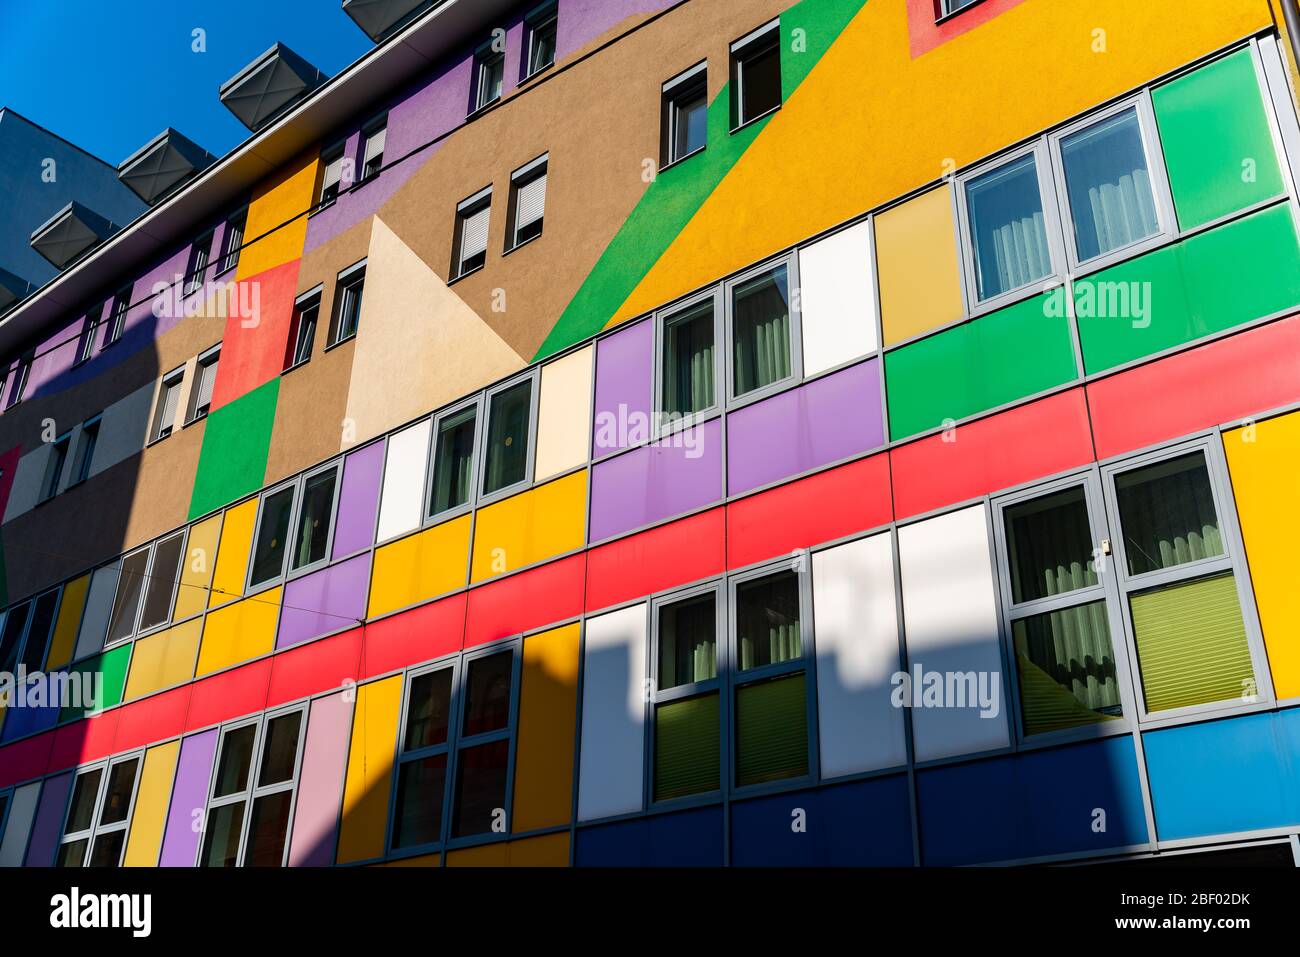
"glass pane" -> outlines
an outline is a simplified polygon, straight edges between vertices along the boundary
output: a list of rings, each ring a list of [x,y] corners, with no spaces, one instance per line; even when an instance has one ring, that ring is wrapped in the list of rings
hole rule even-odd
[[[434,515],[468,503],[473,477],[473,461],[477,408],[470,407],[443,420],[440,424],[434,452],[435,462],[429,514]]]
[[[742,671],[799,658],[802,654],[800,626],[799,585],[797,573],[784,572],[739,585],[736,590],[737,612],[737,642],[738,664]]]
[[[11,608],[4,622],[4,628],[0,635],[0,671],[12,672],[19,656],[21,639],[31,610],[30,602]]]
[[[1079,258],[1083,262],[1137,242],[1159,231],[1159,224],[1137,110],[1131,109],[1063,139],[1061,151]]]
[[[56,862],[56,867],[84,867],[86,852],[89,845],[89,838],[84,838],[79,840],[63,844],[60,846]]]
[[[154,560],[145,592],[145,598],[140,627],[145,629],[161,624],[169,619],[172,611],[172,601],[182,555],[183,535],[176,535],[156,545]]]
[[[659,705],[655,712],[655,759],[654,800],[659,801],[718,790],[720,778],[720,724],[719,693],[712,693]]]
[[[258,777],[258,786],[263,787],[292,780],[296,761],[302,712],[292,712],[275,718],[268,722],[265,740],[263,744],[262,759]]]
[[[714,405],[714,331],[714,306],[711,300],[665,320],[662,378],[662,407],[667,417],[675,418],[703,411]]]
[[[534,28],[532,36],[532,43],[529,70],[529,76],[554,63],[556,51],[557,19],[552,18]]]
[[[763,41],[762,46],[745,52],[740,65],[741,83],[741,108],[740,121],[745,122],[767,113],[781,104],[781,72],[779,38],[779,31],[773,31],[775,35]]]
[[[120,866],[121,859],[127,831],[124,827],[110,832],[98,834],[94,840],[89,862],[89,867],[114,868]]]
[[[522,481],[526,478],[532,385],[531,381],[525,381],[495,394],[491,399],[487,440],[484,494],[489,494]]]
[[[1224,554],[1212,489],[1203,454],[1195,452],[1177,458],[1121,474],[1115,480],[1128,574],[1136,575]]]
[[[318,303],[304,309],[299,317],[294,355],[292,360],[293,364],[304,362],[310,357],[314,341],[319,309]]]
[[[106,826],[126,821],[128,815],[135,784],[138,765],[138,758],[117,763],[110,770],[108,785],[100,815],[100,826]]]
[[[254,867],[282,867],[293,791],[285,790],[271,795],[260,797],[254,801],[250,823],[244,865]]]
[[[340,312],[340,317],[338,333],[335,341],[341,341],[355,334],[359,325],[359,317],[363,294],[363,281],[357,279],[345,287]]]
[[[72,834],[87,830],[92,826],[94,809],[98,796],[99,787],[103,771],[99,768],[79,774],[76,780],[64,834]]]
[[[293,568],[303,567],[323,560],[326,556],[326,550],[331,526],[337,470],[332,470],[309,478],[305,484],[302,509],[299,519],[293,561]]]
[[[735,289],[733,296],[733,321],[734,349],[733,364],[734,394],[740,396],[791,376],[791,333],[787,268],[782,266],[742,284]]]
[[[496,55],[480,61],[478,107],[483,107],[500,97],[502,90],[502,81],[504,74],[504,60],[502,56]]]
[[[1130,596],[1130,605],[1146,707],[1151,712],[1252,697],[1258,694],[1234,576],[1225,575],[1162,587]]]
[[[965,188],[970,229],[974,249],[979,298],[983,300],[1022,287],[1051,275],[1053,271],[1035,157],[1031,154],[971,181]]]
[[[1105,601],[1098,601],[1014,621],[1012,628],[1018,671],[1021,706],[1025,733],[1031,735],[1118,719],[1123,715]]]
[[[716,595],[710,593],[661,607],[659,614],[659,690],[665,690],[691,683],[713,679],[717,676],[716,629]]]
[[[111,615],[107,643],[111,643],[129,637],[135,632],[136,616],[142,593],[149,554],[146,549],[126,557],[122,562],[117,592],[115,597]]]
[[[707,98],[706,91],[702,84],[676,96],[672,108],[675,112],[673,150],[671,159],[680,159],[705,146],[707,141]]]
[[[264,502],[254,553],[251,584],[256,585],[275,578],[283,574],[285,547],[294,495],[294,489],[290,487],[272,494]]]
[[[248,785],[248,774],[252,761],[252,752],[256,728],[253,724],[227,731],[223,737],[214,792],[215,797],[223,797],[246,789]]]
[[[468,736],[502,729],[508,726],[509,718],[513,661],[513,652],[503,652],[469,662],[466,683],[466,702],[463,735]]]
[[[509,752],[509,741],[505,739],[462,750],[458,757],[455,810],[452,827],[453,836],[458,837],[492,832],[494,823],[500,820],[504,826],[506,781]]]
[[[741,786],[802,776],[808,773],[807,698],[805,676],[801,673],[742,686],[736,692],[736,784]]]
[[[411,684],[403,749],[409,751],[446,743],[448,735],[452,674],[452,669],[443,669],[418,676],[412,680]]]
[[[40,669],[43,664],[50,631],[53,625],[59,594],[57,589],[38,597],[32,607],[33,609],[21,661],[29,673]]]
[[[1006,508],[1004,515],[1013,599],[1016,604],[1057,595],[1098,584],[1093,557],[1093,542],[1085,492],[1081,486]]]
[[[395,811],[393,846],[397,848],[416,846],[437,842],[440,838],[447,763],[446,753],[404,763],[400,766]]]
[[[206,867],[235,867],[238,861],[238,849],[243,820],[245,803],[242,801],[209,810],[200,865]]]

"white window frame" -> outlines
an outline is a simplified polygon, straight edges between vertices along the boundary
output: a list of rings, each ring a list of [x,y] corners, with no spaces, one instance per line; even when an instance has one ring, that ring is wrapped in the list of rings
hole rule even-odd
[[[366,123],[361,132],[360,157],[360,175],[357,183],[366,183],[380,175],[384,168],[384,160],[388,128],[388,114],[386,113]],[[372,142],[381,135],[384,139],[384,145],[377,153],[378,167],[372,172],[367,172],[370,162],[367,158]]]
[[[72,460],[72,470],[66,488],[71,488],[84,482],[90,477],[93,466],[93,457],[98,445],[99,434],[102,424],[102,413],[89,418],[82,423],[78,435],[77,448]],[[93,445],[87,450],[87,433],[94,428]]]
[[[487,250],[490,245],[491,213],[493,187],[490,185],[457,204],[454,225],[452,282],[487,268]],[[465,268],[465,226],[469,219],[485,210],[487,211],[487,218],[485,244],[483,253],[484,261],[482,265]]]
[[[524,18],[526,34],[522,64],[522,81],[526,81],[554,67],[558,53],[558,0],[549,0],[530,11]],[[535,67],[533,65],[536,37],[538,33],[554,26],[556,32],[556,45],[557,49],[548,63]]]
[[[476,436],[477,464],[478,471],[475,477],[476,505],[482,506],[508,497],[531,486],[534,478],[538,424],[540,381],[540,364],[484,392],[480,435]],[[493,397],[501,393],[510,390],[524,382],[530,383],[530,402],[525,473],[522,479],[489,493],[484,491],[487,475],[490,429]]]
[[[185,377],[186,366],[181,365],[161,378],[151,425],[149,444],[160,441],[170,436],[176,430],[176,419]],[[170,421],[164,420],[169,392],[174,387],[177,391],[177,407],[173,409]]]
[[[723,354],[727,348],[722,284],[716,284],[713,288],[686,298],[669,307],[654,312],[654,368],[652,377],[654,394],[651,442],[700,424],[716,416],[723,410],[728,390],[725,385],[726,363]],[[670,419],[665,407],[664,386],[664,365],[667,358],[667,342],[666,327],[670,321],[707,303],[712,303],[714,342],[714,392],[712,405],[689,415]]]
[[[495,38],[484,43],[477,48],[473,56],[473,70],[471,103],[468,115],[473,116],[502,100],[505,94],[506,50],[498,51],[494,49]],[[502,90],[489,99],[485,98],[487,73],[491,66],[499,62]]]
[[[114,584],[113,600],[109,603],[102,651],[131,642],[138,633],[145,593],[153,563],[153,541],[122,555],[116,562],[117,575]],[[135,608],[131,618],[129,631],[124,635],[116,638],[112,636],[113,620],[113,613],[125,583],[125,565],[131,559],[142,554],[145,556],[144,569],[141,575],[140,589]]]
[[[362,302],[357,302],[356,327],[346,335],[342,334],[345,309],[351,301],[359,296],[363,299],[367,259],[363,259],[339,273],[336,279],[334,307],[332,313],[329,334],[328,349],[355,338],[359,333]],[[353,291],[359,284],[362,290],[359,294]]]
[[[127,286],[117,292],[113,297],[104,347],[114,344],[122,338],[126,321],[131,305],[130,298],[133,287]]]
[[[121,868],[126,851],[144,764],[144,751],[134,751],[108,760],[76,769],[63,815],[56,852],[56,859],[63,845],[86,839],[87,843],[81,866],[86,867],[93,852],[96,840],[103,834],[110,834],[120,831],[128,832],[128,837],[124,839],[117,866]],[[107,825],[101,825],[100,821],[113,771],[116,767],[132,761],[136,763],[135,771],[127,813],[122,821]],[[67,830],[72,809],[72,800],[75,795],[77,779],[98,769],[100,774],[95,801],[91,813],[91,827],[69,834]]]
[[[319,160],[321,167],[321,180],[316,199],[315,212],[332,206],[344,189],[343,181],[344,165],[346,163],[344,142],[339,142],[323,150]],[[335,195],[326,199],[326,192],[332,187],[335,191]],[[338,174],[335,178],[331,171],[337,161],[338,165]]]
[[[38,504],[51,500],[64,489],[63,474],[67,466],[67,459],[70,448],[71,431],[67,431],[49,444],[49,449],[39,493]],[[62,451],[62,456],[60,461],[60,451]]]
[[[432,417],[425,478],[424,503],[424,525],[438,524],[474,510],[479,489],[479,469],[483,456],[486,415],[485,393],[479,393],[469,399],[459,402],[440,411]],[[436,474],[439,435],[443,424],[449,419],[455,418],[472,408],[475,412],[475,427],[470,474],[470,488],[465,502],[436,513],[432,511],[432,496]]]
[[[25,390],[27,386],[31,367],[34,357],[34,353],[25,353],[17,360],[14,380],[5,405],[6,409],[14,407],[23,401]]]
[[[248,210],[246,205],[227,218],[221,246],[221,255],[218,263],[216,275],[221,275],[236,267],[246,233]],[[233,240],[236,223],[238,227],[239,238],[237,245]]]
[[[780,22],[779,16],[729,45],[732,103],[730,132],[734,134],[744,128],[779,111],[784,104],[784,90],[781,90],[780,100],[777,105],[751,117],[744,116],[744,79],[745,67],[751,56],[769,43],[774,44],[780,64],[781,53]]]
[[[748,270],[722,283],[722,302],[724,318],[724,340],[725,394],[728,411],[737,409],[793,387],[804,380],[802,345],[802,317],[796,292],[800,287],[798,256],[797,250]],[[768,273],[776,271],[783,266],[786,270],[789,300],[790,349],[790,375],[763,386],[742,394],[736,394],[734,379],[735,312],[734,301],[737,288]]]
[[[101,303],[97,310],[92,310],[85,315],[83,330],[77,346],[77,357],[73,367],[87,363],[94,355],[95,336],[100,326],[107,303]]]
[[[704,151],[708,145],[707,127],[704,144],[680,155],[676,154],[677,131],[681,110],[679,105],[687,92],[693,91],[697,84],[703,84],[706,116],[709,108],[707,60],[703,60],[663,83],[661,98],[661,113],[662,139],[660,169],[666,169]]]
[[[322,305],[324,284],[322,283],[295,299],[292,321],[293,338],[290,342],[290,351],[289,360],[282,372],[287,372],[310,361],[314,348],[315,339],[318,332]],[[309,309],[315,309],[315,317],[311,336],[307,343],[307,354],[299,359],[302,331],[302,314]]]
[[[188,553],[188,540],[189,526],[162,537],[149,544],[150,551],[146,575],[141,591],[137,613],[134,637],[138,638],[170,627],[175,615],[175,607],[180,583]],[[160,571],[157,567],[157,547],[178,538],[181,540],[179,558],[174,575],[170,580],[171,592],[167,607],[167,613],[162,621],[148,626],[144,624],[143,617],[150,587]],[[119,586],[122,579],[119,573]]]
[[[543,210],[545,205],[546,193],[549,189],[549,153],[546,153],[517,170],[511,176],[510,197],[508,206],[507,253],[523,245],[541,238],[544,231],[545,214],[522,225],[531,225],[537,222],[540,227],[537,235],[524,239],[520,239],[519,232],[522,227],[519,218],[519,198],[522,191],[539,179],[546,178],[546,183],[543,189]]]
[[[215,230],[208,230],[193,241],[190,252],[183,289],[183,296],[188,297],[201,289],[204,283],[207,270],[212,263],[212,248],[215,234]]]
[[[186,412],[185,425],[189,425],[201,418],[205,418],[211,412],[211,400],[209,400],[208,408],[200,409],[198,403],[205,370],[210,366],[218,366],[221,351],[222,343],[218,343],[202,353],[197,357],[194,380],[187,402],[188,407]]]
[[[317,570],[329,564],[337,527],[337,515],[342,483],[342,458],[336,458],[325,464],[302,473],[262,492],[259,497],[245,578],[245,595],[263,591]],[[301,519],[306,485],[310,480],[331,472],[335,474],[332,502],[330,512],[330,525],[323,558],[300,566],[294,565],[293,550],[297,540],[298,528]],[[289,518],[280,569],[277,574],[259,582],[253,582],[254,564],[262,528],[262,521],[268,500],[286,490],[290,490]]]

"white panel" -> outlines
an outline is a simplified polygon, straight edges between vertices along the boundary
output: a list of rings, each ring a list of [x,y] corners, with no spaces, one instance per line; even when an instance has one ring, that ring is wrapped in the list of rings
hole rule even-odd
[[[73,656],[74,660],[79,660],[102,649],[106,634],[118,577],[119,567],[115,564],[97,569],[92,576],[85,608]]]
[[[429,420],[424,421],[392,436],[388,442],[380,510],[378,540],[382,541],[416,528],[422,523],[424,512],[424,488],[431,424]]]
[[[799,254],[799,273],[804,369],[806,375],[812,375],[874,351],[878,348],[877,321],[872,276],[870,222],[863,222],[802,249]]]
[[[812,562],[821,773],[826,777],[883,769],[906,764],[904,713],[891,702],[892,679],[899,670],[898,628],[890,534],[885,533],[816,553]]]
[[[984,509],[981,505],[904,527],[899,532],[905,632],[909,671],[915,680],[917,670],[942,677],[944,684],[971,673],[995,707],[984,717],[977,696],[965,695],[968,707],[953,707],[957,699],[945,695],[944,707],[913,707],[912,718],[916,760],[924,761],[1004,747],[1009,743],[1005,686],[1003,682],[994,578]],[[925,690],[923,684],[912,692],[917,697]]]
[[[43,443],[20,458],[16,466],[14,478],[4,516],[4,521],[8,522],[28,511],[36,505],[51,450],[50,444]]]
[[[587,620],[585,631],[579,794],[579,819],[586,821],[642,809],[646,656],[646,606],[642,604]]]
[[[17,789],[12,793],[9,813],[0,850],[0,867],[18,867],[22,866],[27,844],[37,807],[41,783],[33,782]]]
[[[535,474],[538,482],[587,462],[590,433],[593,348],[589,346],[544,366],[541,373]]]

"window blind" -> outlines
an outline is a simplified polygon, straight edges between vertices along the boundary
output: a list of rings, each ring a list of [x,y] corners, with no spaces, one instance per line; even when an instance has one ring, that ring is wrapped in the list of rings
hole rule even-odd
[[[490,207],[485,207],[472,213],[465,215],[462,228],[461,263],[472,257],[486,252],[488,241],[488,234]]]
[[[375,132],[368,138],[366,143],[363,161],[363,167],[368,167],[371,161],[377,157],[381,157],[384,152],[386,141],[386,127]]]
[[[720,744],[719,737],[720,717],[718,692],[708,694],[660,705],[655,714],[655,801],[718,790],[719,785]]]
[[[759,682],[738,688],[736,700],[736,784],[741,786],[802,776],[808,772],[807,698],[804,673]]]
[[[341,179],[343,157],[341,154],[329,162],[326,167],[323,178],[323,189],[327,189],[331,186],[338,184]]]
[[[517,228],[521,228],[543,219],[545,210],[545,203],[547,180],[547,173],[544,172],[534,178],[519,186],[517,197]]]
[[[176,409],[180,390],[180,381],[164,384],[165,392],[158,424],[157,433],[159,437],[170,432],[175,420]]]
[[[214,360],[201,366],[200,378],[195,405],[196,411],[203,410],[211,405],[218,364],[218,360]]]

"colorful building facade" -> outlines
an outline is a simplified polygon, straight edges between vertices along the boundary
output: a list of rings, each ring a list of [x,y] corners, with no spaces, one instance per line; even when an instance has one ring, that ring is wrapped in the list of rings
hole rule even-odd
[[[1291,493],[1300,447],[1300,258],[1296,183],[1300,138],[1285,0],[744,0],[571,0],[514,6],[458,0],[423,12],[0,318],[0,503],[6,609],[0,622],[0,672],[13,673],[0,726],[0,865],[948,865],[1131,859],[1232,849],[1289,859],[1300,832],[1300,602],[1287,554],[1300,529]]]

